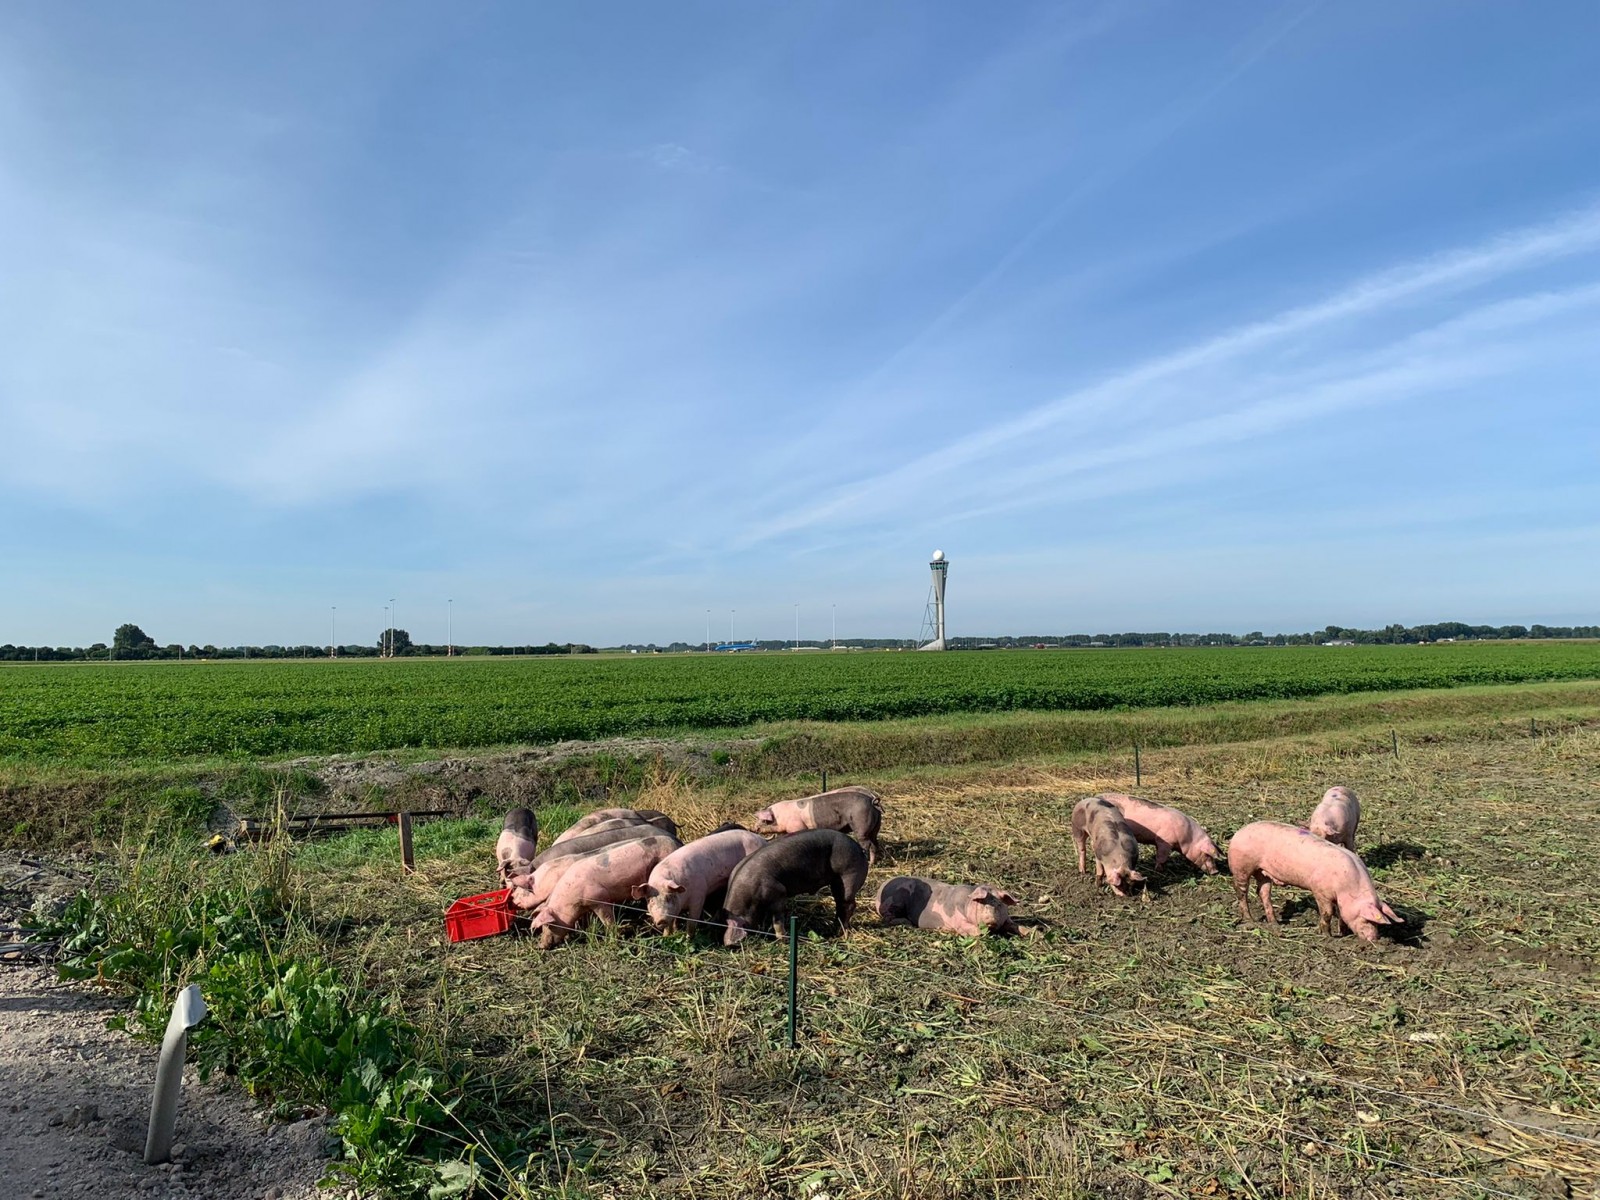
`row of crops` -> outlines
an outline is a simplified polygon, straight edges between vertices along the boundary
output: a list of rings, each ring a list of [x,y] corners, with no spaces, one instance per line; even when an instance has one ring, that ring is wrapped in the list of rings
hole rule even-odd
[[[0,761],[101,765],[223,756],[241,758],[356,752],[409,747],[467,748],[806,719],[842,721],[1003,710],[1102,710],[1493,683],[1600,678],[1600,644],[1549,642],[1380,647],[817,654],[489,660],[480,659],[0,666]]]

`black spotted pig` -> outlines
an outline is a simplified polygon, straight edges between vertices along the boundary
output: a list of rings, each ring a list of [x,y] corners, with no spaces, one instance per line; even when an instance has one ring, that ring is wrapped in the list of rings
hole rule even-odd
[[[1311,816],[1308,827],[1311,833],[1325,840],[1342,846],[1351,851],[1355,851],[1355,838],[1360,819],[1360,803],[1353,790],[1343,786],[1334,786],[1327,790]]]
[[[920,877],[901,876],[890,879],[879,889],[875,903],[881,921],[885,924],[910,924],[922,929],[949,932],[965,936],[977,936],[985,933],[1016,934],[1020,932],[1007,907],[1017,903],[1016,898],[1004,890],[983,885],[948,884]]]
[[[1138,856],[1138,843],[1118,809],[1098,795],[1081,801],[1074,808],[1071,821],[1072,832],[1077,848],[1080,874],[1086,872],[1085,847],[1092,841],[1095,860],[1095,873],[1097,880],[1103,878],[1115,894],[1125,897],[1131,895],[1130,884],[1144,882],[1144,877],[1136,868]]]
[[[767,844],[736,865],[730,878],[723,907],[727,923],[724,944],[737,945],[752,930],[771,925],[776,933],[782,933],[781,916],[793,897],[828,890],[833,894],[841,927],[847,928],[868,869],[867,855],[854,840],[835,830],[808,830]]]
[[[756,833],[794,834],[810,830],[836,830],[850,835],[867,850],[870,863],[876,863],[879,853],[877,838],[881,826],[882,812],[879,796],[865,788],[852,786],[841,788],[795,800],[778,802],[755,815]]]
[[[1175,808],[1121,793],[1102,793],[1101,797],[1119,810],[1130,831],[1138,842],[1152,845],[1156,848],[1155,868],[1162,868],[1174,847],[1195,866],[1207,874],[1217,874],[1218,851],[1207,831],[1184,812]]]
[[[593,811],[581,817],[554,839],[554,845],[589,832],[600,824],[617,820],[630,821],[636,824],[652,824],[672,836],[677,837],[677,827],[665,814],[655,810],[637,810],[629,808],[608,808]]]
[[[525,871],[537,853],[536,848],[538,827],[535,814],[529,808],[516,808],[509,811],[504,818],[503,827],[496,844],[497,871],[502,881]]]
[[[588,854],[605,846],[659,832],[672,837],[676,837],[676,826],[668,817],[659,816],[653,820],[642,821],[633,817],[614,818],[591,825],[586,831],[569,839],[558,839],[532,860],[531,867],[536,868],[556,858]]]

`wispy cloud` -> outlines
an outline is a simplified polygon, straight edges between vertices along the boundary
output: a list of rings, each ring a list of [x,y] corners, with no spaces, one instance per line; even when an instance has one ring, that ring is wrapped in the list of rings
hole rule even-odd
[[[1321,300],[1254,321],[1179,350],[1157,356],[1012,417],[975,430],[885,472],[855,481],[820,501],[751,525],[740,539],[747,546],[833,521],[874,520],[932,480],[971,470],[1075,422],[1182,388],[1187,379],[1198,386],[1206,372],[1227,365],[1233,372],[1225,381],[1206,377],[1203,384],[1224,400],[1248,392],[1282,368],[1273,355],[1305,354],[1313,338],[1432,299],[1600,249],[1600,207],[1590,207],[1544,224],[1510,232],[1476,245],[1428,257],[1367,276]],[[1227,415],[1204,418],[1206,428],[1239,427],[1248,406]],[[1530,309],[1493,309],[1498,315],[1554,313],[1560,306],[1535,298]],[[1442,362],[1407,369],[1460,378],[1460,367]],[[1016,472],[1002,471],[993,488],[1003,493]],[[1352,348],[1340,344],[1331,353],[1348,362]],[[1180,416],[1184,399],[1167,407]],[[1319,405],[1301,404],[1301,411],[1310,414]],[[1589,293],[1579,291],[1573,299],[1586,302]]]

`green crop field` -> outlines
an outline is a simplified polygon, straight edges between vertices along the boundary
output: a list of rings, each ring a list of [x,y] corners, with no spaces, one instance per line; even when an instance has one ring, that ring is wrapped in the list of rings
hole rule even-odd
[[[0,666],[0,762],[96,766],[219,758],[239,760],[408,748],[468,748],[805,720],[850,721],[958,713],[1139,708],[1465,685],[1600,678],[1600,643],[1538,642],[1379,647],[1235,648],[925,654],[880,653],[501,660],[490,659]]]

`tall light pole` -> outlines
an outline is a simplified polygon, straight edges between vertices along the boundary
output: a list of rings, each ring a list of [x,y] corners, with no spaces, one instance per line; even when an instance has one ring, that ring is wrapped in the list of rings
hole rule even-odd
[[[453,657],[452,607],[453,605],[453,599],[447,599],[447,657]]]
[[[794,604],[795,614],[795,650],[798,651],[799,647],[799,604]]]
[[[380,658],[388,658],[390,636],[389,632],[392,627],[390,616],[390,606],[384,605],[384,623],[385,627],[380,639]]]
[[[706,639],[705,637],[706,652],[710,653],[710,629],[711,611],[708,607],[706,611]]]
[[[735,642],[735,621],[736,609],[730,609],[730,643]]]
[[[389,624],[389,657],[393,658],[395,654],[394,630],[397,619],[397,614],[395,611],[395,599],[391,598],[389,604],[390,617]]]
[[[832,605],[832,649],[837,650],[837,606],[836,603]]]
[[[330,629],[330,637],[329,658],[337,658],[337,643],[336,622],[337,606],[331,606]]]

